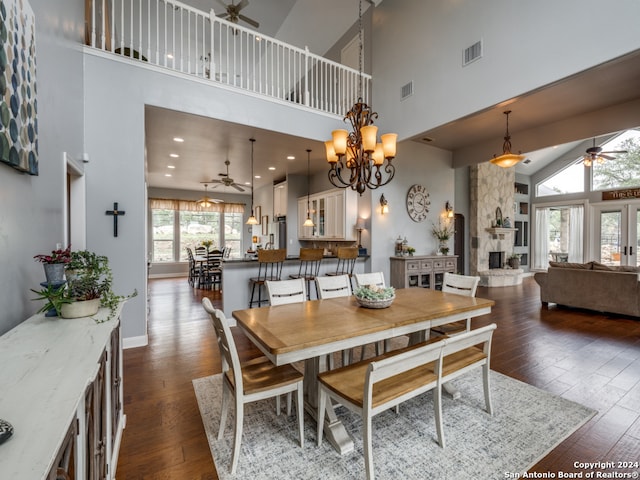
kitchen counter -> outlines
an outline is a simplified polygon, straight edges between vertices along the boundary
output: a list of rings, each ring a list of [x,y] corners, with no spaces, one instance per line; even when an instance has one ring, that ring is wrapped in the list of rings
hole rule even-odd
[[[258,276],[258,265],[257,258],[246,259],[229,259],[224,261],[222,280],[222,289],[223,309],[226,317],[231,321],[233,311],[248,308],[251,292],[250,278]],[[288,256],[284,262],[282,270],[282,280],[289,279],[289,275],[298,273],[300,264],[298,256]],[[319,272],[320,276],[325,275],[329,272],[334,272],[337,267],[337,257],[332,255],[323,257]],[[369,254],[358,257],[353,273],[361,273],[365,271],[365,263],[369,258]],[[311,299],[316,299],[315,289],[312,285],[311,292]],[[263,291],[263,298],[266,298],[266,291]]]

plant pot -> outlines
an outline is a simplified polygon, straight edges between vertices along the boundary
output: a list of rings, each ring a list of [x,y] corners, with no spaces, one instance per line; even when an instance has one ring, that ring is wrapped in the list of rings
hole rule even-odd
[[[46,280],[48,284],[58,284],[63,282],[64,278],[64,272],[65,264],[61,263],[52,263],[48,264],[43,264]]]
[[[96,314],[100,306],[100,298],[81,301],[75,301],[61,306],[61,317],[69,319],[74,318],[88,317]]]
[[[512,269],[516,269],[520,268],[520,260],[517,258],[510,258],[509,261],[509,265],[510,265]]]

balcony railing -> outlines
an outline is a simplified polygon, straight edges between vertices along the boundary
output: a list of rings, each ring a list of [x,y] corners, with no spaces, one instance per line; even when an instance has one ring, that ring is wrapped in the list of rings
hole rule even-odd
[[[343,116],[360,96],[370,104],[371,77],[356,70],[263,35],[239,25],[216,17],[213,10],[207,13],[174,0],[91,0],[86,15],[86,44],[92,47],[211,81],[272,98],[300,104],[328,113]]]

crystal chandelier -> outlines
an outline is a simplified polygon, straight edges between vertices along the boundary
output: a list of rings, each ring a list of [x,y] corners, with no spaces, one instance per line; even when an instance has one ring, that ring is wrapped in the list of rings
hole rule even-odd
[[[332,140],[325,142],[327,160],[330,166],[328,174],[329,179],[334,186],[341,188],[350,187],[361,195],[368,188],[373,190],[390,182],[395,173],[395,167],[390,163],[396,153],[396,144],[397,134],[391,133],[381,135],[381,143],[377,143],[377,128],[372,122],[379,116],[363,101],[362,94],[362,1],[359,5],[359,69],[360,79],[358,100],[345,115],[344,120],[350,122],[353,131],[341,130],[332,131]]]

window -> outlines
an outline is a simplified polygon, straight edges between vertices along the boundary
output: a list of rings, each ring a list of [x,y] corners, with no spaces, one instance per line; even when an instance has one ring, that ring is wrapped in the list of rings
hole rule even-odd
[[[604,152],[611,151],[625,151],[628,153],[611,154],[615,159],[606,159],[601,163],[596,162],[592,165],[593,175],[593,191],[610,189],[636,187],[640,186],[640,131],[636,130],[628,130],[601,146]]]
[[[543,182],[537,184],[536,192],[539,197],[544,196],[566,194],[571,193],[584,192],[584,184],[585,168],[581,162],[568,166],[568,167],[558,172]]]
[[[156,263],[169,262],[188,262],[187,247],[194,249],[205,241],[212,241],[211,249],[221,249],[225,247],[229,249],[229,258],[240,258],[242,254],[242,240],[244,204],[217,204],[212,208],[205,211],[198,207],[195,202],[189,201],[150,199],[152,226],[152,262]],[[154,208],[156,207],[171,207],[169,208]]]
[[[536,217],[535,245],[533,261],[533,267],[537,269],[547,269],[549,261],[564,262],[575,262],[580,263],[584,261],[583,247],[584,243],[584,205],[565,205],[562,206],[536,207],[535,212]]]
[[[162,209],[154,209],[152,212],[152,227],[153,249],[153,254],[152,258],[154,263],[167,262],[172,262],[174,259],[174,243],[175,235],[174,228],[175,214],[174,210]]]

